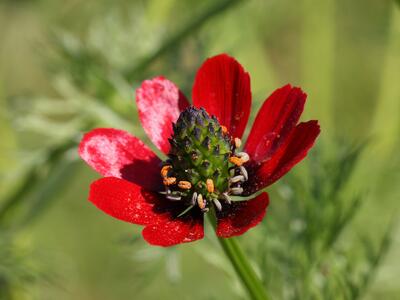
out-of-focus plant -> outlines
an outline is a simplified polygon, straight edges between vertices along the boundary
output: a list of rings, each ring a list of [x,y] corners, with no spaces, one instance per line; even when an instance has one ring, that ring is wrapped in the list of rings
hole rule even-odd
[[[13,123],[26,136],[40,136],[43,143],[34,147],[39,150],[26,149],[17,155],[22,158],[19,167],[13,172],[0,175],[6,179],[22,178],[14,188],[0,202],[0,295],[6,299],[20,295],[21,287],[27,288],[40,273],[35,266],[31,266],[30,255],[13,239],[9,238],[9,231],[23,228],[41,214],[69,182],[77,168],[76,149],[77,133],[97,124],[133,130],[142,130],[131,125],[139,122],[126,122],[135,116],[131,105],[132,87],[162,60],[164,66],[176,67],[176,61],[180,59],[182,43],[212,17],[240,1],[218,1],[180,26],[172,33],[159,26],[149,23],[142,7],[134,8],[135,17],[121,18],[118,12],[112,10],[106,18],[102,16],[91,23],[88,31],[79,38],[67,31],[60,29],[54,31],[52,37],[55,47],[55,55],[51,61],[46,60],[52,74],[52,80],[57,99],[43,97],[37,98],[29,97],[29,102],[14,98],[10,107]],[[287,176],[284,183],[277,185],[275,195],[262,230],[254,231],[255,241],[244,241],[265,284],[277,299],[358,299],[365,293],[389,246],[390,226],[376,241],[371,238],[373,234],[357,227],[354,222],[365,200],[371,196],[367,187],[361,186],[357,192],[347,190],[355,166],[364,146],[342,149],[339,155],[328,158],[325,154],[329,149],[321,144],[318,152],[313,151],[309,170]],[[171,281],[179,281],[179,250],[152,250],[144,246],[142,250],[134,253],[134,260],[139,262],[143,277],[137,284],[143,287],[164,262]],[[245,296],[228,262],[222,256],[216,240],[209,238],[210,246],[216,248],[211,253],[201,245],[194,246],[207,262],[228,273],[239,296]],[[175,60],[167,59],[173,49],[174,53]]]
[[[268,218],[263,223],[262,230],[257,232],[255,241],[248,240],[247,250],[265,284],[276,299],[359,299],[366,291],[390,245],[390,235],[393,224],[388,222],[385,231],[377,238],[377,232],[370,232],[356,227],[354,220],[369,192],[364,188],[358,192],[346,192],[346,188],[349,183],[359,157],[366,146],[364,144],[356,147],[343,147],[335,157],[327,157],[327,150],[320,145],[310,156],[309,169],[287,175],[276,187],[276,194],[268,212]],[[208,262],[232,275],[229,264],[217,253],[215,258],[204,255]],[[235,289],[241,294],[236,281],[233,281]],[[199,253],[205,253],[200,249]]]
[[[31,243],[24,243],[27,228],[41,215],[55,197],[70,180],[77,166],[77,160],[66,151],[71,146],[70,142],[35,153],[20,167],[24,170],[17,170],[12,176],[21,176],[22,180],[14,190],[5,196],[0,203],[0,299],[32,299],[32,290],[37,281],[43,282],[47,277],[46,263],[35,254],[34,248]]]
[[[345,148],[332,158],[324,159],[316,151],[311,158],[310,167],[306,176],[300,176],[290,175],[286,177],[286,184],[277,187],[278,192],[281,196],[281,201],[271,209],[269,222],[265,223],[264,232],[267,238],[260,241],[260,249],[264,248],[269,255],[259,252],[258,256],[267,286],[275,287],[278,296],[285,299],[357,299],[368,287],[369,280],[376,272],[378,266],[389,245],[390,225],[377,241],[376,233],[366,232],[362,230],[358,230],[353,221],[361,209],[361,205],[366,198],[368,192],[364,186],[360,192],[345,192],[346,186],[351,180],[351,175],[364,146],[359,146],[354,148]],[[346,239],[341,238],[346,234],[351,235]]]
[[[15,235],[15,233],[7,232],[1,229],[0,234],[0,300],[23,299],[32,299],[32,295],[30,293],[31,289],[38,280],[46,280],[47,276],[43,267],[37,258],[36,254],[32,252],[32,247],[24,241],[18,240]]]
[[[176,284],[180,282],[182,278],[181,255],[180,250],[173,248],[165,248],[165,249],[154,247],[150,247],[139,237],[135,239],[130,238],[126,240],[126,244],[130,249],[135,245],[135,251],[128,250],[128,254],[138,267],[134,271],[140,281],[135,283],[135,288],[139,290],[145,288],[147,284],[149,284],[156,278],[156,274],[162,271],[167,279],[172,284]]]
[[[25,196],[33,190],[40,189],[47,185],[52,186],[53,182],[47,182],[47,178],[53,178],[53,173],[66,161],[74,161],[76,157],[73,153],[76,146],[78,135],[90,127],[103,125],[131,130],[141,130],[140,126],[133,127],[131,120],[135,115],[131,104],[132,96],[132,82],[135,76],[126,75],[149,66],[164,53],[178,46],[191,32],[188,28],[198,28],[210,19],[239,2],[239,0],[229,1],[224,0],[211,5],[179,28],[185,28],[162,39],[163,27],[155,27],[148,21],[143,7],[135,4],[129,7],[133,14],[123,19],[123,11],[111,11],[104,20],[103,16],[93,20],[84,38],[80,39],[65,30],[56,30],[52,33],[53,53],[46,61],[52,74],[51,81],[57,97],[14,97],[10,99],[8,112],[14,126],[22,137],[26,138],[29,148],[18,153],[17,157],[22,157],[20,166],[13,174],[0,174],[7,179],[24,178],[18,187],[0,202],[0,222],[1,216],[9,213],[11,207],[18,207],[17,203],[27,203]],[[42,142],[38,145],[28,143],[34,137]],[[68,181],[62,180],[61,185],[66,185]],[[146,39],[146,43],[138,42]],[[135,75],[141,77],[140,72]]]
[[[88,29],[81,38],[60,27],[49,34],[53,46],[50,53],[46,50],[43,59],[51,74],[50,79],[56,96],[46,97],[37,97],[27,96],[10,98],[8,102],[7,115],[21,140],[20,152],[16,154],[20,162],[15,171],[0,174],[1,178],[9,182],[14,182],[0,200],[0,299],[19,299],[23,296],[20,291],[29,290],[30,284],[40,277],[38,270],[30,265],[33,258],[29,251],[22,251],[15,242],[15,238],[22,235],[24,230],[45,211],[69,183],[74,176],[78,167],[76,146],[79,134],[95,124],[123,128],[129,130],[141,130],[125,120],[134,118],[134,112],[131,104],[132,96],[132,86],[155,61],[172,50],[180,47],[182,42],[213,17],[233,6],[238,0],[224,0],[210,4],[180,25],[177,30],[169,28],[167,35],[165,25],[149,22],[147,8],[136,3],[128,5],[130,13],[115,8],[91,21]],[[166,257],[167,273],[173,281],[179,278],[176,252],[172,251],[170,255],[161,255],[160,258]],[[138,254],[134,256],[141,259],[148,256]],[[144,268],[147,273],[154,268]],[[40,140],[40,145],[34,142]]]

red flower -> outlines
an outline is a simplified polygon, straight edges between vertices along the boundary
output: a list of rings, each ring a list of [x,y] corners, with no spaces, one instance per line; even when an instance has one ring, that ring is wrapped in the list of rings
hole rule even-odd
[[[162,77],[146,80],[136,92],[137,105],[141,122],[145,131],[153,143],[164,153],[179,162],[182,158],[177,152],[181,151],[175,139],[180,129],[179,119],[204,117],[209,127],[210,133],[219,128],[222,146],[226,145],[226,141],[232,141],[232,151],[225,155],[225,160],[215,162],[222,165],[214,174],[219,181],[212,180],[192,182],[180,177],[178,170],[175,177],[169,175],[173,166],[180,168],[171,160],[164,164],[142,141],[122,130],[106,128],[95,129],[84,136],[79,146],[79,154],[87,163],[105,177],[91,183],[89,200],[106,213],[118,219],[132,223],[145,226],[142,233],[145,240],[153,245],[168,246],[203,239],[203,216],[210,206],[216,208],[217,224],[216,235],[226,238],[242,234],[259,223],[264,217],[269,201],[267,193],[263,192],[249,201],[231,201],[229,194],[250,195],[270,185],[281,177],[306,156],[320,132],[319,124],[314,120],[297,124],[304,107],[306,96],[301,89],[287,85],[278,89],[265,101],[256,118],[244,147],[244,152],[235,154],[248,121],[251,105],[250,76],[234,58],[223,54],[207,59],[197,73],[192,92],[193,105],[204,110],[191,107],[185,97],[173,83]],[[228,170],[233,177],[224,178],[219,171],[227,166],[231,166]],[[210,149],[210,140],[207,136],[203,143]],[[191,147],[190,136],[182,140]],[[198,196],[200,190],[206,193],[208,198]],[[196,119],[193,124],[204,124],[202,120]],[[226,186],[227,192],[222,194],[222,186]],[[214,155],[202,151],[199,155]],[[193,159],[197,159],[196,152],[192,152]],[[202,162],[206,169],[210,162]],[[166,195],[161,194],[165,187]],[[187,207],[187,212],[181,213]]]

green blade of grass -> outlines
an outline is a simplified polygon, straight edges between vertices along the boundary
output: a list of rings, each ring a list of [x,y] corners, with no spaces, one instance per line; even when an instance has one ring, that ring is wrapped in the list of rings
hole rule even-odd
[[[332,136],[334,128],[333,119],[333,86],[335,47],[335,9],[336,1],[332,0],[320,1],[305,0],[301,1],[303,14],[302,21],[302,31],[301,78],[302,86],[306,91],[314,105],[308,104],[318,111],[312,115],[318,117],[325,136]]]
[[[390,26],[387,46],[379,94],[376,111],[372,125],[372,133],[374,136],[374,142],[371,151],[378,153],[383,159],[387,159],[396,146],[400,141],[397,137],[399,136],[399,130],[398,113],[400,110],[400,86],[398,83],[400,75],[400,7],[393,4],[391,9]]]

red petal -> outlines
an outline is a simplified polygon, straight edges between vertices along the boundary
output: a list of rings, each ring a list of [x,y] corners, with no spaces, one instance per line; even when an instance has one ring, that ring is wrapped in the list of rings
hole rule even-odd
[[[203,64],[198,71],[195,80],[192,93],[193,102],[195,106],[205,108],[208,113],[217,117],[222,125],[226,126],[232,136],[241,138],[244,132],[248,119],[251,106],[251,98],[250,79],[249,75],[235,59],[225,54],[222,54],[208,59]]]
[[[267,207],[269,203],[269,198],[267,193],[262,193],[253,199],[246,201],[233,202],[229,205],[224,205],[223,210],[216,215],[218,219],[216,233],[220,237],[227,238],[240,235],[244,233],[261,222],[265,215]]]
[[[303,123],[301,123],[295,127],[287,138],[284,144],[279,147],[270,159],[258,165],[249,165],[249,180],[246,184],[245,189],[245,195],[249,195],[271,184],[287,173],[290,169],[303,159],[307,154],[309,150],[313,145],[320,132],[320,128],[317,121],[314,120]]]
[[[172,246],[177,244],[191,242],[203,238],[204,236],[203,217],[193,218],[190,214],[184,219],[181,218],[177,219],[171,219],[147,226],[143,229],[142,234],[145,240],[149,243],[153,245],[168,247],[166,246]]]
[[[160,170],[160,159],[141,141],[135,137],[124,131],[110,128],[99,128],[85,134],[79,146],[79,153],[82,159],[86,161],[91,167],[104,176],[111,176],[125,179],[152,190],[157,190],[161,183],[159,172]]]
[[[260,162],[270,157],[285,140],[297,123],[303,110],[306,98],[306,94],[299,88],[292,88],[289,84],[273,92],[264,103],[256,118],[246,143],[245,150],[255,162]]]
[[[105,177],[93,182],[90,187],[89,199],[96,207],[115,218],[124,221],[136,224],[143,225],[151,224],[165,218],[165,216],[156,212],[154,206],[157,202],[157,198],[155,194],[143,191],[143,188],[138,185],[116,177]]]
[[[170,146],[168,139],[172,133],[172,122],[174,122],[178,119],[180,112],[190,105],[189,104],[185,97],[174,83],[162,77],[157,77],[153,79],[144,81],[141,86],[141,87],[136,90],[136,100],[141,122],[145,131],[153,143],[164,153],[168,153]]]
[[[120,220],[140,225],[146,225],[143,231],[143,236],[151,245],[167,246],[194,241],[203,238],[204,235],[202,214],[188,214],[178,219],[173,218],[175,214],[181,210],[177,210],[177,204],[167,201],[160,195],[145,190],[141,187],[125,180],[113,177],[106,177],[93,182],[90,188],[89,200],[97,207],[111,216]]]

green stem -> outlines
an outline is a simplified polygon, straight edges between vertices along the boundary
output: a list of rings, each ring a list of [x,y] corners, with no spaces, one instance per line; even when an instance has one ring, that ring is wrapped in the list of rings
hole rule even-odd
[[[238,241],[234,238],[218,238],[220,244],[233,266],[236,272],[250,296],[254,300],[265,300],[269,299],[269,298],[263,285],[259,278],[257,276],[239,245]],[[215,216],[211,210],[209,214],[208,212],[209,219],[215,230],[216,228],[216,221]]]

